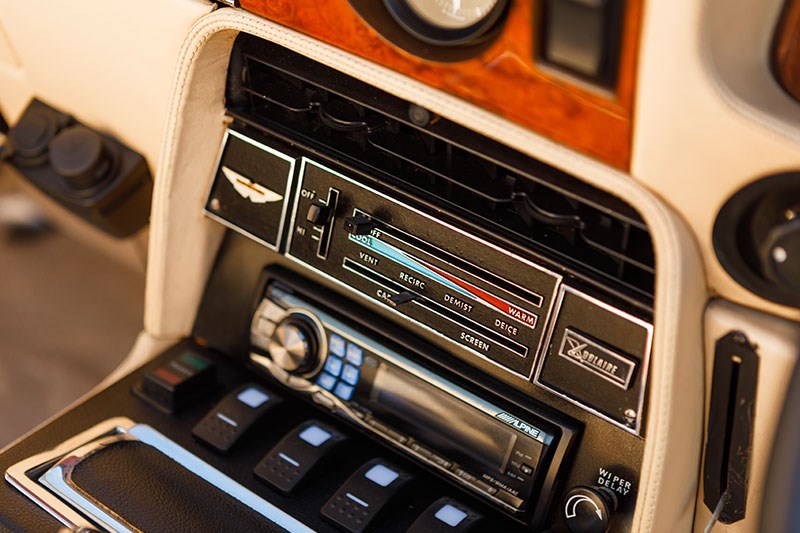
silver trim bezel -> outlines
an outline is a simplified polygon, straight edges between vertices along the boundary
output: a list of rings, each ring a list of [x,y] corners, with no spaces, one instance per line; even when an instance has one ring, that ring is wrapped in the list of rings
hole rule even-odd
[[[542,312],[541,318],[545,319],[544,328],[537,347],[528,354],[535,359],[529,374],[521,374],[450,338],[427,325],[415,320],[357,289],[299,258],[292,255],[291,250],[297,214],[297,208],[292,211],[285,251],[285,256],[296,263],[315,272],[319,275],[352,293],[362,300],[379,306],[392,314],[416,325],[424,330],[432,333],[458,348],[476,356],[515,377],[530,381],[535,372],[537,361],[541,354],[547,334],[548,321],[552,323],[555,301],[563,276],[514,253],[482,239],[472,234],[438,219],[426,213],[359,182],[305,156],[302,155],[293,205],[298,206],[301,192],[304,182],[306,165],[313,165],[402,208],[406,209],[433,222],[507,256],[511,259],[551,276],[555,281],[552,294],[549,295],[549,305],[547,309],[540,308]]]
[[[225,131],[213,168],[213,173],[205,197],[202,209],[203,214],[209,218],[238,233],[249,238],[262,245],[278,253],[282,244],[292,189],[294,184],[296,163],[297,159],[252,139],[229,127]],[[283,197],[283,203],[275,246],[207,209],[216,180],[223,154],[227,145],[229,134],[251,145],[290,163],[289,175]]]
[[[535,369],[533,383],[539,387],[628,432],[637,436],[641,436],[644,416],[644,406],[647,390],[649,365],[652,349],[653,325],[635,316],[616,308],[605,302],[567,285],[563,284],[559,290],[553,317],[548,326],[546,337],[545,350],[539,357]],[[546,349],[551,345],[557,321],[556,317],[560,312],[565,294],[570,293],[643,328],[646,332],[646,346],[641,368],[641,384],[637,405],[637,415],[635,425],[632,427],[610,417],[590,406],[539,381],[540,375],[545,361],[548,355]]]
[[[103,447],[120,440],[135,440],[150,445],[180,465],[240,502],[265,518],[290,531],[313,533],[311,529],[277,507],[262,498],[151,427],[143,424],[138,424],[127,418],[119,417],[106,420],[59,444],[56,448],[30,457],[9,467],[5,474],[5,479],[24,495],[67,527],[73,530],[84,528],[93,531],[98,527],[91,518],[110,531],[123,533],[139,531],[120,520],[99,502],[90,499],[90,495],[82,494],[69,481],[69,471],[82,460]],[[31,478],[27,473],[47,467],[46,471],[36,479]],[[89,504],[78,509],[70,505]]]

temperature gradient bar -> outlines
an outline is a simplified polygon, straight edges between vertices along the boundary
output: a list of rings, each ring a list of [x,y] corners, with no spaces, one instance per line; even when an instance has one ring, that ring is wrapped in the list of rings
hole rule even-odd
[[[376,221],[376,227],[367,235],[348,235],[348,239],[360,248],[357,254],[348,254],[343,263],[344,268],[386,289],[390,297],[404,291],[414,294],[413,305],[405,305],[397,310],[428,324],[434,324],[439,320],[447,320],[456,327],[436,329],[447,334],[454,341],[482,355],[524,374],[538,346],[540,333],[537,329],[543,299],[540,295],[506,283],[510,289],[504,289],[484,278],[492,276],[461,260],[464,269],[442,259],[447,254],[386,223]],[[481,281],[468,281],[467,276],[477,279],[474,273],[483,275]],[[423,307],[425,311],[414,308]]]
[[[470,300],[496,310],[525,327],[535,328],[539,316],[530,312],[480,288],[441,269],[411,255],[371,235],[349,235],[351,240],[386,258],[431,281],[442,285],[445,289],[449,289]],[[463,309],[472,307],[460,301],[457,306]],[[425,290],[424,282],[414,282],[416,286]],[[538,304],[533,304],[538,308],[541,304],[541,296]]]

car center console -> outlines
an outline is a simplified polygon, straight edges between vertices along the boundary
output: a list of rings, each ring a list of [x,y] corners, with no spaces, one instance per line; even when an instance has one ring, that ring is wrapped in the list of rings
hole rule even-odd
[[[649,228],[634,208],[621,199],[429,111],[280,46],[242,33],[234,42],[226,81],[226,129],[203,200],[204,216],[227,228],[189,337],[8,451],[2,458],[9,504],[0,503],[0,514],[13,523],[34,527],[22,509],[29,499],[63,525],[116,531],[226,529],[281,531],[631,531],[647,434],[656,263]]]

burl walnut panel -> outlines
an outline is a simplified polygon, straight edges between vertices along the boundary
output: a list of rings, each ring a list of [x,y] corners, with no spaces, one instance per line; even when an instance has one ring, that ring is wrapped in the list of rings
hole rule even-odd
[[[533,0],[514,1],[502,32],[493,44],[477,57],[454,63],[430,62],[415,56],[391,44],[364,22],[346,0],[241,0],[241,7],[273,21],[297,30],[474,103],[621,169],[628,169],[630,156],[635,69],[642,0],[628,0],[626,4],[618,83],[614,93],[593,90],[539,68],[534,59],[536,16]]]
[[[787,0],[775,37],[773,57],[776,74],[784,88],[788,92],[796,99],[800,101],[800,0]]]

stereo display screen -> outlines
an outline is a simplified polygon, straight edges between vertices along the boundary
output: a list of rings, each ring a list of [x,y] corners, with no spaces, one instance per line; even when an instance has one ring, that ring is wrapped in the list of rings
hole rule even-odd
[[[375,376],[369,398],[369,408],[381,418],[407,434],[416,438],[452,460],[503,473],[517,438],[516,433],[478,410],[402,370],[387,364],[381,364]]]

